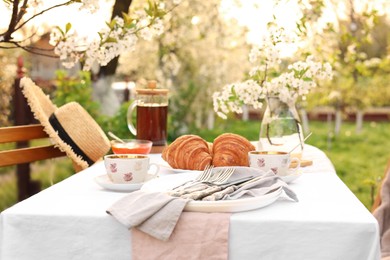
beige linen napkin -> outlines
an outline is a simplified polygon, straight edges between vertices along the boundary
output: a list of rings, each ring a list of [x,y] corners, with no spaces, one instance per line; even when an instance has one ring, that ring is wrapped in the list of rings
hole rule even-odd
[[[129,229],[136,227],[140,230],[156,238],[164,241],[168,240],[185,206],[189,200],[184,200],[186,199],[172,197],[164,193],[158,192],[150,192],[136,191],[124,197],[112,205],[106,212],[114,217],[121,223]]]
[[[224,200],[235,200],[240,198],[253,197],[257,197],[262,196],[268,193],[281,187],[284,191],[286,195],[294,201],[298,202],[297,195],[290,188],[287,183],[286,183],[279,177],[275,175],[272,171],[264,172],[255,168],[250,168],[241,173],[233,175],[231,178],[237,178],[237,175],[244,177],[247,175],[257,176],[260,178],[257,180],[244,185],[232,193],[228,194],[223,197]],[[240,170],[243,171],[243,169]]]

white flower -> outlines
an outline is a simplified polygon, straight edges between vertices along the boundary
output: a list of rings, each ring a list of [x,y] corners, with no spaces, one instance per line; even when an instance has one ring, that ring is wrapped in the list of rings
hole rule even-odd
[[[54,52],[68,68],[73,66],[80,61],[84,62],[83,70],[89,70],[94,63],[96,62],[103,66],[122,53],[128,51],[134,51],[138,41],[138,37],[142,37],[143,39],[150,40],[154,37],[162,34],[164,30],[163,22],[158,15],[150,16],[144,11],[136,10],[133,16],[134,26],[130,28],[125,26],[124,19],[120,17],[114,17],[115,24],[112,26],[109,24],[99,32],[100,40],[87,40],[79,37],[70,31],[62,32],[56,27],[51,33],[50,44],[55,46]],[[98,0],[82,0],[80,9],[87,9],[93,12],[100,8]],[[162,12],[165,5],[160,4],[158,7]],[[177,5],[182,1],[173,0],[173,4]]]
[[[82,4],[79,9],[81,10],[85,9],[91,12],[91,13],[95,13],[96,11],[100,9],[99,1],[95,0],[84,0],[79,2],[83,3]]]
[[[249,60],[252,64],[253,63],[257,61],[257,58],[260,54],[260,52],[258,48],[252,48],[249,54]]]
[[[148,41],[150,41],[153,37],[153,32],[150,28],[146,27],[142,29],[139,33],[142,38]]]
[[[288,36],[282,28],[272,27],[268,30],[268,34],[263,37],[263,41],[257,46],[251,49],[248,59],[254,65],[249,72],[250,79],[245,81],[232,84],[225,85],[220,92],[213,93],[213,103],[214,109],[218,116],[226,119],[229,112],[242,113],[242,105],[249,105],[255,108],[261,108],[267,97],[274,96],[278,98],[290,106],[294,105],[299,96],[303,98],[313,89],[317,87],[317,82],[330,79],[332,78],[332,68],[329,63],[322,63],[315,61],[314,56],[309,56],[303,61],[297,61],[287,66],[287,71],[280,74],[279,68],[281,61],[280,48],[282,44],[294,42],[293,38]],[[271,77],[272,74],[279,74],[279,76]]]

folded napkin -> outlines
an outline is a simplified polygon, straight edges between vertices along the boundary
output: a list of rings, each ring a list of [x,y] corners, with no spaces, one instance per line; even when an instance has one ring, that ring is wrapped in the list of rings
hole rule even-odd
[[[225,200],[235,200],[240,198],[255,197],[262,196],[268,193],[281,187],[284,191],[286,195],[294,201],[298,202],[297,196],[281,178],[277,176],[271,171],[265,172],[265,173],[260,170],[259,171],[255,168],[249,168],[243,175],[251,174],[260,178],[255,181],[250,182],[244,185],[231,193],[225,195],[222,199]],[[237,178],[237,175],[234,177]]]
[[[112,205],[106,212],[114,217],[121,223],[129,229],[135,227],[144,232],[156,238],[164,241],[168,240],[185,206],[189,200],[173,197],[161,192],[150,192],[136,191],[124,197]]]

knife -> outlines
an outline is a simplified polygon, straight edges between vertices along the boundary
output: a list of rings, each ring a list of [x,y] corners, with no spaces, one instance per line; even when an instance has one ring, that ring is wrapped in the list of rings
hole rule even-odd
[[[209,186],[205,189],[198,190],[184,193],[184,194],[179,195],[179,197],[187,199],[199,200],[204,198],[217,192],[224,190],[229,187],[233,187],[236,185],[242,184],[247,182],[254,178],[253,176],[248,176],[236,180],[219,185],[216,185],[212,183],[209,183]],[[179,194],[171,195],[174,196]]]
[[[253,176],[248,176],[246,177],[240,178],[236,180],[217,185],[211,182],[208,182],[200,183],[196,185],[178,190],[173,190],[168,192],[168,194],[174,197],[183,197],[188,198],[201,196],[201,194],[212,194],[209,192],[215,192],[226,188],[229,186],[241,184],[254,178]],[[194,194],[196,192],[197,196],[185,196],[184,195],[190,194]],[[213,189],[208,189],[211,187],[218,187]]]

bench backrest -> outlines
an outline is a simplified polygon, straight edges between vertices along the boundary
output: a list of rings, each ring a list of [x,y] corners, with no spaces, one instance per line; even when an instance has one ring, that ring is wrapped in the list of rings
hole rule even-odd
[[[6,143],[17,142],[18,144],[16,147],[9,150],[0,151],[0,167],[20,164],[66,156],[66,153],[61,151],[53,145],[30,147],[27,142],[37,139],[48,138],[48,134],[44,131],[42,126],[38,124],[33,125],[25,125],[8,127],[4,127],[0,128],[0,143]]]

